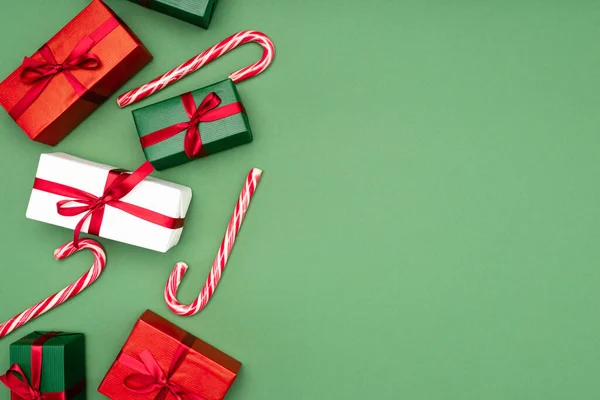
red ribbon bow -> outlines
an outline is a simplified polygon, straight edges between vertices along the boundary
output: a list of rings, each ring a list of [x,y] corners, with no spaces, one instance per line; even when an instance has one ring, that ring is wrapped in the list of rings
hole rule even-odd
[[[53,76],[63,71],[66,77],[69,81],[76,91],[81,90],[85,90],[85,88],[81,89],[81,85],[68,70],[81,69],[91,70],[99,68],[101,64],[100,60],[96,55],[87,53],[92,48],[93,42],[91,38],[85,37],[67,58],[63,63],[57,63],[52,53],[47,45],[44,45],[39,52],[46,61],[39,61],[25,56],[22,66],[21,80],[26,83],[32,84],[41,81],[40,85],[46,86]]]
[[[79,189],[38,178],[34,181],[34,189],[40,190],[71,198],[72,199],[57,201],[57,213],[63,216],[75,216],[85,213],[76,226],[74,232],[74,244],[77,248],[81,230],[86,220],[91,217],[88,232],[98,237],[103,218],[105,207],[109,205],[120,209],[139,218],[170,229],[177,229],[183,226],[184,218],[173,218],[120,200],[129,193],[154,170],[153,166],[147,161],[136,170],[130,174],[123,170],[110,170],[103,194],[99,197]],[[84,205],[67,207],[71,203],[78,203]]]
[[[96,55],[88,53],[92,48],[119,25],[118,21],[113,17],[108,20],[90,35],[83,37],[62,63],[57,62],[49,46],[45,44],[39,49],[38,53],[45,61],[25,57],[22,64],[21,81],[34,85],[9,113],[15,120],[28,109],[44,90],[56,74],[62,73],[78,95],[83,96],[89,91],[70,71],[77,69],[93,70],[101,67],[101,61]]]
[[[85,386],[85,380],[81,381],[71,388],[66,392],[52,392],[42,393],[40,389],[42,365],[43,344],[51,338],[59,334],[59,332],[47,332],[39,337],[32,343],[31,350],[31,385],[28,381],[25,374],[19,365],[14,364],[10,367],[5,375],[0,376],[0,382],[10,389],[13,394],[17,396],[17,399],[28,400],[65,400],[73,398],[84,390]]]
[[[30,400],[46,400],[46,396],[39,391],[39,381],[32,386],[29,383],[23,371],[19,365],[13,364],[8,370],[6,374],[0,377],[0,381],[14,393],[14,394],[23,399]]]
[[[207,155],[204,150],[199,127],[200,122],[213,122],[245,111],[241,103],[236,102],[219,107],[221,100],[218,95],[214,92],[209,93],[202,101],[199,107],[197,107],[192,93],[188,92],[180,96],[189,121],[182,122],[162,129],[139,138],[144,149],[172,137],[185,130],[184,149],[186,155],[190,158],[202,157]]]
[[[178,400],[208,400],[199,394],[189,392],[176,383],[172,381],[172,376],[185,357],[188,351],[187,346],[181,345],[177,350],[167,374],[166,375],[148,348],[139,354],[140,361],[130,355],[123,353],[119,356],[119,362],[137,372],[128,376],[125,380],[124,384],[126,388],[132,392],[140,394],[145,394],[150,393],[158,389],[160,390],[154,400],[164,400],[169,391]]]

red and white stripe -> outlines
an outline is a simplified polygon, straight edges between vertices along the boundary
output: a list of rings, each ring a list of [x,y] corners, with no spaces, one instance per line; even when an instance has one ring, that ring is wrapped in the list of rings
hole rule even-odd
[[[72,241],[67,243],[55,250],[54,254],[55,260],[61,260],[83,249],[88,249],[94,254],[94,263],[90,270],[79,279],[59,292],[47,298],[7,321],[0,324],[0,338],[4,337],[16,329],[39,316],[56,307],[78,294],[94,282],[100,275],[104,269],[106,262],[106,256],[103,248],[97,241],[90,239],[84,239],[79,241],[79,247],[75,247]]]
[[[259,74],[265,70],[271,63],[274,57],[274,46],[270,38],[261,32],[250,30],[246,30],[233,35],[201,53],[179,66],[143,85],[119,96],[117,100],[119,106],[124,107],[144,99],[149,96],[195,71],[233,49],[243,44],[251,42],[255,42],[263,47],[263,53],[261,59],[255,63],[230,74],[229,77],[234,82],[240,82]]]
[[[192,303],[188,305],[181,304],[177,299],[177,291],[182,279],[188,268],[186,264],[182,262],[177,263],[168,280],[165,290],[165,300],[170,310],[176,314],[183,316],[193,316],[204,308],[213,294],[217,286],[227,262],[245,215],[262,173],[260,169],[253,168],[250,172],[240,195],[234,211],[227,228],[225,235],[213,264],[209,275],[197,299]]]

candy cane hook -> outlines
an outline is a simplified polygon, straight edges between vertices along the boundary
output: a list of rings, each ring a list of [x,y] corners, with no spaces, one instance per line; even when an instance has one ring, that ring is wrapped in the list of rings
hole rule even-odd
[[[182,279],[188,268],[186,264],[182,262],[177,263],[167,282],[165,290],[165,300],[170,310],[176,314],[184,316],[193,316],[204,308],[213,294],[217,286],[227,262],[247,210],[263,171],[255,168],[250,171],[240,195],[232,216],[230,220],[223,240],[213,264],[209,275],[197,299],[192,303],[188,305],[181,304],[177,299],[177,291]]]
[[[53,295],[40,302],[5,322],[0,324],[0,338],[4,337],[16,329],[39,316],[56,307],[78,294],[94,282],[100,275],[104,269],[106,262],[106,256],[104,250],[100,244],[94,240],[90,239],[84,239],[79,242],[79,247],[75,247],[72,241],[67,243],[55,250],[54,254],[55,260],[61,260],[77,252],[82,249],[88,249],[94,254],[94,262],[90,270],[75,282]]]
[[[233,49],[245,43],[254,42],[263,47],[263,53],[261,59],[255,63],[230,74],[229,77],[234,82],[241,82],[261,73],[271,64],[274,57],[274,47],[273,43],[268,36],[260,32],[251,30],[246,30],[233,35],[201,53],[179,66],[143,85],[119,96],[117,100],[118,104],[121,108],[139,101],[159,91],[195,71]]]

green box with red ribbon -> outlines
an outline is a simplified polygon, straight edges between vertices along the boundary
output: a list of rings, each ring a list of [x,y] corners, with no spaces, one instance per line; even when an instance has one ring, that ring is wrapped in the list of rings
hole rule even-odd
[[[18,400],[32,398],[42,398],[46,400],[62,400],[66,399],[81,400],[86,399],[85,336],[80,333],[48,332],[34,332],[10,345],[10,367],[5,375],[0,376],[0,381],[11,390],[11,400]]]
[[[148,161],[158,170],[162,170],[189,162],[193,159],[203,157],[244,144],[251,142],[253,138],[248,119],[235,85],[229,78],[218,83],[135,110],[132,113],[143,150]]]
[[[208,29],[212,16],[218,0],[129,0],[148,8],[193,24],[203,28]]]

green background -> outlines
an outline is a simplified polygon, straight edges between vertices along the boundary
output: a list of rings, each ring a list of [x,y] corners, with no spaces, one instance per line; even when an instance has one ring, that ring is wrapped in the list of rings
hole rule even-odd
[[[156,174],[160,178],[191,186],[195,195],[181,243],[165,255],[102,239],[110,260],[103,277],[83,294],[0,341],[0,361],[8,366],[8,344],[33,330],[59,329],[86,333],[90,399],[102,398],[95,390],[139,315],[148,307],[240,360],[245,365],[227,400],[345,399],[597,399],[600,395],[599,259],[600,94],[600,4],[595,0],[416,1],[394,0],[220,1],[208,32],[121,0],[106,1],[147,44],[156,59],[125,86],[132,89],[241,29],[259,29],[270,35],[278,48],[275,62],[263,75],[239,85],[255,138],[254,143]],[[29,141],[5,113],[0,114],[2,189],[0,193],[2,271],[0,289],[1,317],[7,318],[66,285],[87,269],[92,257],[80,254],[59,263],[53,260],[51,251],[72,237],[68,230],[28,220],[24,216],[39,154],[53,149]],[[174,263],[183,259],[192,267],[181,289],[181,300],[191,301],[204,282],[246,173],[255,166],[266,170],[219,288],[209,306],[199,315],[185,319],[171,314],[163,302],[163,287]],[[86,0],[0,1],[0,76],[5,76],[82,8]],[[144,161],[129,109],[118,110],[114,96],[54,150],[130,169]],[[141,104],[149,104],[223,79],[230,72],[256,60],[260,47],[248,44]]]

